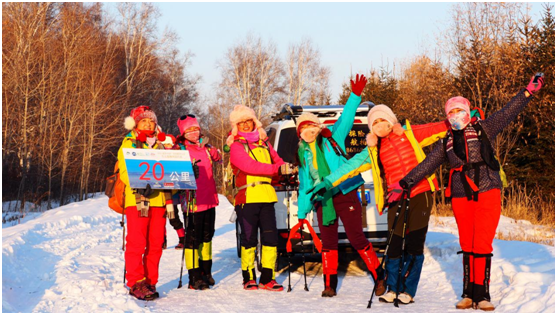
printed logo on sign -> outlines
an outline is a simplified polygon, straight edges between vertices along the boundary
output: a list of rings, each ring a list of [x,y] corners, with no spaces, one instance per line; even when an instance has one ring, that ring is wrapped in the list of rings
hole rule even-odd
[[[136,156],[136,152],[132,152],[132,155],[135,156]]]
[[[174,183],[164,183],[164,187],[174,187]]]
[[[170,176],[172,182],[173,181],[178,181],[180,180],[179,177],[178,173],[176,172],[172,172]]]

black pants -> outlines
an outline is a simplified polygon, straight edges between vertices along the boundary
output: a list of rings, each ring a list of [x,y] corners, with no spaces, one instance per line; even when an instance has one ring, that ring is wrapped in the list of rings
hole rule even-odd
[[[261,232],[261,244],[264,246],[278,246],[278,232],[276,222],[274,203],[249,203],[247,204],[237,205],[235,208],[241,229],[241,245],[247,249],[249,248],[256,247],[258,242],[258,228]]]
[[[405,243],[405,252],[417,256],[423,254],[429,220],[433,203],[432,193],[428,191],[417,195],[410,199],[410,204],[407,225],[406,229],[407,231]],[[388,257],[392,259],[400,257],[402,253],[402,234],[403,224],[406,208],[404,203],[395,228],[395,231],[388,252]],[[392,227],[398,206],[398,203],[389,208],[388,215],[389,228]],[[398,202],[404,202],[402,200]]]
[[[215,208],[212,208],[207,210],[195,213],[191,213],[187,216],[188,224],[186,232],[186,248],[190,249],[197,248],[203,243],[211,242],[215,232],[215,217],[216,213]]]

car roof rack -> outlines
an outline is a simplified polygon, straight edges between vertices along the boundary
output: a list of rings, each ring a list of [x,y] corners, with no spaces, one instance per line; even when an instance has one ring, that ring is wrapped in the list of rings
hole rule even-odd
[[[319,117],[335,117],[339,111],[343,109],[345,105],[294,105],[291,103],[287,103],[283,105],[278,113],[272,116],[273,121],[287,120],[294,119],[300,115],[305,112],[309,112],[314,114]],[[368,112],[375,105],[372,101],[367,101],[360,104],[357,109],[356,116],[366,116]]]

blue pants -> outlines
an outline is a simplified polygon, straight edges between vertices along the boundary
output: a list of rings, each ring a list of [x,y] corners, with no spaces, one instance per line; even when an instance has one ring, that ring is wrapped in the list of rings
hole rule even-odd
[[[400,293],[405,292],[414,297],[416,293],[420,277],[424,259],[424,255],[418,255],[404,254],[404,261],[401,276],[401,282],[398,286],[398,290]],[[386,282],[388,289],[395,292],[397,291],[398,273],[401,257],[393,259],[387,257],[386,266],[387,280]]]

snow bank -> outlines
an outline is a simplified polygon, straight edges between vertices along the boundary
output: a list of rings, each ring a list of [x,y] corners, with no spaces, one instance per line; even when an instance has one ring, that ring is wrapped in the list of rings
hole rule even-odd
[[[120,216],[107,208],[107,197],[101,196],[89,200],[64,206],[44,213],[19,225],[2,229],[2,312],[263,312],[366,312],[366,307],[373,284],[369,276],[340,275],[338,296],[330,299],[321,298],[320,294],[323,288],[321,272],[315,272],[308,276],[309,293],[303,290],[303,277],[301,273],[292,273],[292,292],[243,291],[241,285],[240,261],[236,255],[235,227],[228,221],[233,209],[226,199],[220,195],[213,249],[214,253],[213,275],[217,283],[210,291],[195,291],[177,287],[182,253],[173,249],[179,240],[171,226],[167,225],[169,249],[164,251],[160,267],[160,280],[157,286],[162,298],[153,302],[140,302],[128,295],[122,281],[123,273],[122,230],[119,224]],[[498,312],[555,312],[555,247],[526,242],[496,240],[492,268],[491,295]],[[396,309],[392,305],[379,303],[375,298],[371,312],[456,312],[453,305],[458,301],[462,287],[462,274],[456,226],[453,218],[441,218],[430,226],[426,244],[426,258],[415,303]],[[287,284],[287,272],[276,275],[278,283]],[[188,281],[186,272],[183,281]]]

